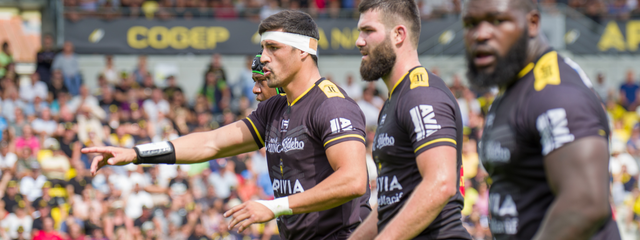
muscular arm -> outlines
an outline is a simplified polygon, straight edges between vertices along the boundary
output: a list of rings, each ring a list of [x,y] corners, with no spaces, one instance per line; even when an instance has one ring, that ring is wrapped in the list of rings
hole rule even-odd
[[[372,206],[372,211],[363,222],[356,230],[354,233],[352,233],[349,239],[354,240],[367,240],[374,239],[378,233],[377,222],[378,222],[378,218],[377,205]]]
[[[366,151],[365,147],[361,142],[355,141],[346,141],[330,147],[326,150],[328,160],[335,172],[327,178],[309,190],[289,196],[289,207],[293,210],[293,214],[297,214],[320,211],[336,207],[362,195],[366,192],[367,178],[366,164],[365,159]]]
[[[610,213],[608,198],[609,193],[608,188],[609,179],[608,172],[608,160],[607,139],[600,137],[585,137],[555,150],[545,157],[544,161],[547,178],[556,198],[547,212],[543,222],[534,239],[538,240],[571,239],[588,239],[604,224]]]
[[[406,203],[398,213],[378,236],[376,239],[410,239],[416,236],[424,230],[436,218],[443,208],[456,193],[456,186],[458,178],[456,167],[456,149],[450,146],[440,146],[428,150],[417,156],[417,165],[422,176],[422,180],[413,192]]]
[[[212,159],[232,156],[243,153],[258,150],[258,146],[254,140],[249,129],[245,123],[241,121],[237,121],[233,123],[212,131],[193,133],[179,138],[175,140],[171,141],[175,147],[177,163],[184,164],[202,162]]]

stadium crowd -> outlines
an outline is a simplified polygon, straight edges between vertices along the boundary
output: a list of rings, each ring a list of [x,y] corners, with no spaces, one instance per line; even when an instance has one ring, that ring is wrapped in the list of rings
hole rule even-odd
[[[200,18],[234,19],[243,18],[258,20],[263,19],[283,9],[296,9],[306,11],[315,18],[358,18],[356,8],[361,0],[64,0],[66,18],[76,21],[85,17],[100,17],[106,19],[114,19],[119,17],[132,18],[156,18],[165,20],[175,18],[183,18],[187,19]],[[599,23],[607,19],[623,20],[640,18],[640,0],[538,0],[542,6],[554,6],[558,3],[568,6],[579,11],[593,20]],[[417,0],[423,20],[428,19],[455,16],[461,12],[461,0]]]
[[[137,65],[125,71],[115,69],[112,56],[105,56],[106,64],[97,79],[98,87],[90,90],[83,82],[83,76],[71,43],[65,43],[62,50],[55,49],[51,36],[44,36],[43,48],[37,55],[37,70],[22,82],[13,62],[9,44],[3,44],[0,54],[0,198],[0,238],[5,239],[132,239],[279,239],[275,222],[253,226],[242,234],[227,230],[228,220],[221,215],[227,209],[249,199],[273,199],[264,150],[193,165],[130,165],[103,169],[93,178],[88,170],[92,156],[80,153],[82,147],[103,146],[131,147],[138,144],[170,140],[192,132],[208,131],[246,117],[257,104],[251,92],[253,85],[250,68],[252,56],[247,57],[246,67],[235,84],[228,83],[224,60],[220,55],[215,55],[203,76],[202,86],[194,99],[187,99],[176,76],[171,76],[157,86],[145,56],[140,56]],[[640,151],[640,84],[634,72],[629,71],[622,86],[611,86],[601,74],[594,79],[594,86],[609,114],[612,128],[611,151],[611,189],[616,217],[633,229],[640,225],[640,191],[638,187]],[[463,155],[465,200],[464,221],[469,232],[477,239],[491,239],[488,224],[488,179],[480,164],[477,149],[486,113],[495,96],[495,92],[477,93],[465,86],[462,77],[453,75],[450,89],[456,97],[462,111],[465,137]],[[370,155],[378,114],[386,98],[372,83],[364,84],[355,76],[347,76],[347,81],[340,85],[360,106],[366,117],[367,131],[368,162],[372,189],[371,204],[376,202],[376,168]],[[116,1],[64,1],[76,4],[112,4]],[[136,0],[121,0],[118,5],[135,4]],[[191,4],[206,1],[186,1]],[[438,69],[430,69],[437,75]],[[173,1],[160,1],[167,4]]]

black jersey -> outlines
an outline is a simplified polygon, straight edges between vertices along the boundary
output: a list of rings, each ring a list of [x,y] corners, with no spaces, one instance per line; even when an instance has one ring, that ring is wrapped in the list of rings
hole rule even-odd
[[[266,147],[269,170],[275,197],[283,197],[302,192],[313,187],[331,175],[334,171],[328,161],[325,150],[336,144],[347,141],[358,141],[364,144],[365,128],[364,115],[356,103],[346,95],[344,91],[331,82],[323,78],[292,102],[288,104],[286,96],[276,95],[260,103],[257,109],[244,121],[250,129],[257,144],[261,147]],[[351,231],[362,221],[360,217],[361,199],[354,199],[338,207],[323,211],[285,216],[280,216],[277,221],[282,239],[346,239]]]
[[[496,239],[532,239],[539,228],[547,211],[555,197],[550,188],[545,172],[544,159],[546,155],[568,143],[584,137],[595,136],[607,138],[609,134],[607,118],[598,98],[592,90],[590,81],[576,63],[560,56],[554,51],[549,51],[520,72],[519,79],[495,100],[487,116],[485,127],[479,150],[480,157],[493,182],[490,189],[489,208],[491,216],[490,229]],[[593,239],[620,239],[615,222],[610,218],[606,224]]]
[[[373,157],[379,168],[379,172],[377,180],[378,202],[378,231],[381,232],[384,228],[400,210],[422,179],[415,158],[424,151],[439,146],[450,146],[457,149],[457,172],[460,177],[461,160],[462,126],[460,111],[455,98],[442,80],[422,67],[416,67],[404,75],[395,85],[379,116],[377,129],[373,144]],[[429,226],[415,238],[420,239],[447,239],[451,238],[466,239],[472,239],[461,223],[461,210],[463,206],[463,197],[459,188],[456,195],[452,198]],[[457,178],[457,186],[460,187],[460,178]]]

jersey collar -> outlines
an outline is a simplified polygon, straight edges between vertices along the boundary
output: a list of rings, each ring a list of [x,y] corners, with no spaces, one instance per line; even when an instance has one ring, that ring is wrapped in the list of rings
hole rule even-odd
[[[417,66],[411,69],[402,76],[395,84],[389,93],[389,99],[392,95],[392,94],[396,88],[396,87],[400,85],[400,83],[404,80],[407,75],[413,71],[418,68],[420,68],[423,66]]]
[[[322,81],[326,79],[323,77],[311,86],[299,96],[293,101],[294,102],[289,103],[290,108],[291,107],[307,94],[307,93],[317,85],[317,83]]]
[[[532,62],[526,65],[518,74],[518,79],[522,78],[523,77],[533,70],[533,67],[534,69],[536,63],[544,56],[550,52],[551,52],[555,51],[551,48],[548,48],[544,53],[539,56]]]

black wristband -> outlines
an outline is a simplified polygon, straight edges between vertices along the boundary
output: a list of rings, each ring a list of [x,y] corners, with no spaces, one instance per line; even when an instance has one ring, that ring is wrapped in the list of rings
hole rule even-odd
[[[153,143],[140,145],[133,147],[137,155],[137,160],[135,164],[176,164],[176,158],[174,145],[169,141],[159,143]]]

